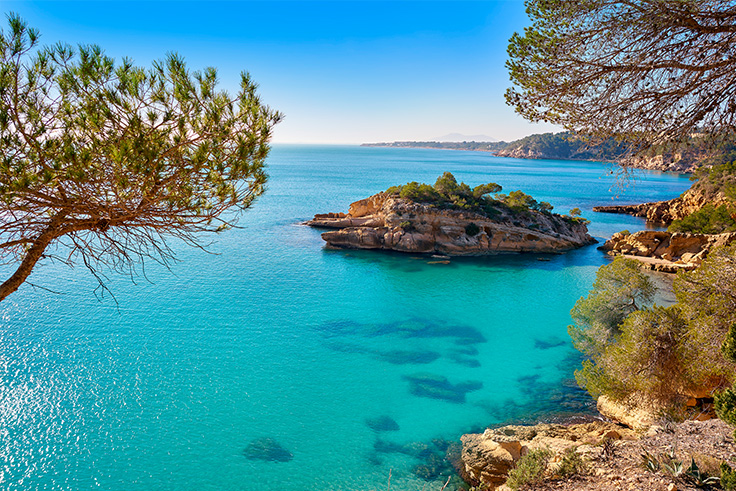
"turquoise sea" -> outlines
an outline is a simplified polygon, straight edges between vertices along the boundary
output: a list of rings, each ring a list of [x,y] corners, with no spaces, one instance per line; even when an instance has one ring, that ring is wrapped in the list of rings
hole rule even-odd
[[[596,204],[638,202],[674,198],[690,185],[688,177],[643,171],[622,191],[603,163],[502,159],[484,153],[437,150],[275,145],[270,158],[268,192],[241,218],[241,228],[217,236],[210,253],[177,246],[179,261],[168,270],[151,263],[137,281],[111,274],[109,284],[118,304],[107,294],[100,302],[94,295],[95,282],[85,268],[46,263],[35,271],[30,281],[55,293],[26,284],[0,306],[0,490],[281,490],[386,490],[390,470],[391,490],[438,490],[448,474],[441,459],[445,446],[463,433],[508,421],[562,418],[590,409],[590,400],[569,381],[578,362],[566,333],[571,306],[590,289],[597,268],[609,259],[594,246],[538,261],[539,254],[452,260],[450,264],[430,264],[431,258],[378,252],[324,250],[319,231],[299,224],[316,213],[347,210],[349,203],[406,181],[432,182],[446,169],[470,185],[494,181],[509,191],[519,188],[563,212],[579,206],[599,240],[623,229],[642,229],[642,219],[591,212]],[[276,442],[284,448],[269,460],[247,458],[253,442]]]

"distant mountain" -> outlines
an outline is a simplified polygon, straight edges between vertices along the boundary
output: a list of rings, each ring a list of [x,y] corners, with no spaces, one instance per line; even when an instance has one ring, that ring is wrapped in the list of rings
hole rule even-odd
[[[454,142],[446,142],[428,141],[424,142],[412,141],[398,141],[398,142],[364,143],[360,146],[373,147],[415,148],[458,150],[480,151],[493,152],[503,149],[508,143],[495,141],[489,142],[468,141]]]
[[[432,141],[441,142],[497,142],[498,140],[492,137],[485,135],[465,135],[458,133],[452,133],[432,139]]]

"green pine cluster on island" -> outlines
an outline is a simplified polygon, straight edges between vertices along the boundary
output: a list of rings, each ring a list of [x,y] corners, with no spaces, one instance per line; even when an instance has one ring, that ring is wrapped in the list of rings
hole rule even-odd
[[[415,182],[388,188],[385,193],[394,195],[417,202],[431,204],[441,208],[468,210],[483,214],[489,217],[493,217],[499,213],[499,208],[503,207],[517,212],[534,211],[545,213],[551,213],[553,205],[543,201],[539,202],[532,197],[519,190],[511,192],[507,195],[501,193],[503,187],[496,183],[481,184],[472,188],[464,182],[458,183],[452,173],[444,172],[433,185]]]

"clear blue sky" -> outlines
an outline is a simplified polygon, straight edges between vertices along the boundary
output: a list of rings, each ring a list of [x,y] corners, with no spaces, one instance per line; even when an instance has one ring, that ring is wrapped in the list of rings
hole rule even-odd
[[[125,55],[144,66],[174,50],[182,55],[193,70],[209,66],[218,68],[222,88],[234,90],[241,70],[247,70],[259,84],[263,101],[286,114],[285,120],[275,128],[274,142],[318,143],[354,143],[402,140],[424,140],[456,132],[468,135],[483,134],[504,140],[513,140],[533,133],[556,130],[552,126],[528,124],[504,104],[503,94],[510,81],[504,65],[508,38],[528,24],[522,0],[457,2],[429,1],[359,1],[155,2],[50,2],[1,0],[3,13],[17,12],[42,34],[42,42],[96,43],[117,60]]]

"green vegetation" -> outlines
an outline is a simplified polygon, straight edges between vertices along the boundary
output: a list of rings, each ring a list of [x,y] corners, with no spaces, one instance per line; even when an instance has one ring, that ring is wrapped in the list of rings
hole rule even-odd
[[[513,191],[507,195],[499,194],[502,189],[500,185],[493,183],[481,184],[473,188],[462,182],[458,183],[454,176],[450,172],[446,172],[436,180],[434,185],[412,182],[398,186],[394,186],[386,190],[387,193],[399,196],[416,202],[430,204],[440,208],[467,210],[482,214],[491,217],[496,215],[503,209],[521,213],[532,211],[550,213],[554,207],[546,202],[538,202],[530,196],[520,191]],[[476,232],[468,235],[476,235],[480,230]],[[492,198],[490,194],[496,194]]]
[[[587,297],[579,299],[571,313],[576,325],[568,327],[575,347],[587,356],[582,368],[575,373],[578,383],[596,397],[603,393],[618,400],[637,393],[676,410],[688,393],[698,388],[722,388],[724,383],[734,381],[736,359],[729,358],[735,342],[731,337],[731,329],[736,320],[736,250],[734,246],[715,249],[697,270],[679,274],[673,285],[678,302],[671,307],[649,306],[655,292],[651,282],[639,270],[636,261],[618,258],[612,264],[601,268],[593,288]],[[736,393],[731,389],[722,393],[720,406],[726,420],[732,417],[736,425]]]
[[[691,188],[702,195],[706,201],[721,200],[725,197],[729,202],[716,207],[712,204],[707,204],[700,209],[681,220],[674,220],[667,231],[713,234],[736,231],[736,161],[730,161],[708,168],[700,168],[692,178],[698,180]]]
[[[723,391],[715,396],[714,401],[714,407],[719,418],[733,426],[736,426],[736,384],[731,388]],[[732,324],[721,347],[724,357],[731,362],[736,363],[736,324]],[[736,489],[736,476],[733,476],[734,486]],[[736,438],[736,429],[734,432],[734,438]]]
[[[598,357],[621,332],[621,326],[628,315],[651,303],[656,292],[656,288],[650,279],[641,272],[638,261],[617,256],[612,263],[599,269],[592,289],[588,296],[577,301],[571,312],[575,325],[569,326],[568,331],[576,348],[592,359]]]
[[[267,177],[264,167],[272,127],[282,116],[262,104],[256,93],[256,84],[243,72],[237,94],[231,95],[218,89],[215,68],[191,73],[181,57],[172,53],[149,68],[137,67],[128,58],[117,63],[97,46],[71,46],[59,43],[48,47],[38,47],[39,34],[14,14],[9,15],[9,29],[0,32],[0,258],[7,263],[18,263],[15,273],[0,286],[0,301],[20,287],[49,247],[55,247],[55,255],[70,264],[82,262],[103,285],[101,267],[134,274],[147,258],[168,265],[174,254],[167,241],[171,239],[202,248],[200,233],[225,230],[263,192]]]
[[[513,490],[518,490],[524,485],[542,482],[546,470],[553,453],[550,449],[537,449],[531,451],[519,459],[515,468],[510,471],[506,485]]]
[[[568,477],[583,474],[589,469],[587,463],[579,453],[572,447],[566,449],[562,455],[560,463],[556,473],[562,477]]]
[[[736,491],[736,473],[727,463],[723,462],[720,466],[721,475],[720,482],[722,488],[726,491]]]
[[[605,0],[578,2],[527,0],[526,7],[531,23],[522,33],[515,33],[509,41],[507,66],[513,86],[506,93],[507,103],[528,120],[549,122],[605,142],[611,138],[623,142],[631,154],[641,154],[652,148],[687,143],[695,132],[715,138],[720,135],[731,135],[736,124],[735,95],[721,89],[731,83],[735,60],[724,60],[722,53],[732,48],[732,41],[726,36],[731,26],[714,19],[732,19],[731,4],[725,2],[668,0],[635,2],[612,2]],[[675,65],[668,60],[679,60]]]
[[[707,234],[716,234],[736,231],[736,220],[732,217],[736,216],[736,210],[733,206],[727,205],[721,205],[716,207],[711,204],[708,204],[699,210],[690,214],[682,220],[676,220],[668,227],[668,231],[673,232],[685,232]]]

